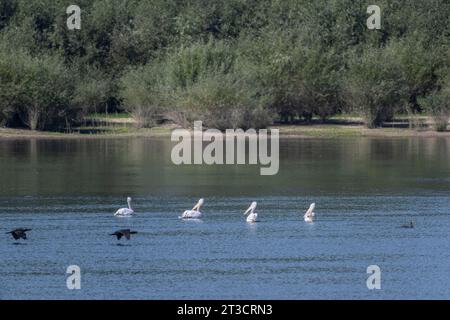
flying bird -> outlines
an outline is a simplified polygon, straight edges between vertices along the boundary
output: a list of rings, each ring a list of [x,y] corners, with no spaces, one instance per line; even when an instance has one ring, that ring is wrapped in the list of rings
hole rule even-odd
[[[117,240],[119,240],[123,237],[124,237],[128,240],[130,240],[131,236],[131,234],[137,234],[137,232],[136,231],[132,231],[129,229],[121,229],[123,230],[119,230],[109,235],[114,236],[118,237],[117,238]]]
[[[9,232],[7,232],[7,234],[11,234],[15,240],[23,239],[26,240],[27,238],[26,232],[31,231],[31,229],[18,228],[18,229],[13,230]]]

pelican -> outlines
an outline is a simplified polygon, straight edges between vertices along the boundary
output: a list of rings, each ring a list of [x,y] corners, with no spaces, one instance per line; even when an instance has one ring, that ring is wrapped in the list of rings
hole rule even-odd
[[[304,220],[307,222],[313,222],[313,217],[314,219],[315,213],[313,211],[315,208],[315,203],[312,203],[307,211],[304,215]]]
[[[127,198],[128,208],[124,208],[118,209],[114,216],[125,217],[132,216],[134,213],[133,209],[131,207],[131,201],[132,201],[131,197],[129,197]]]
[[[26,240],[27,238],[26,232],[31,231],[31,229],[28,229],[21,228],[8,232],[7,233],[7,234],[11,234],[15,240],[23,239]]]
[[[192,209],[193,210],[188,210],[184,211],[184,212],[180,218],[185,219],[197,219],[201,218],[202,214],[200,211],[200,209],[204,202],[204,200],[202,197],[197,203]]]
[[[252,202],[249,208],[245,211],[244,215],[248,215],[246,219],[247,222],[252,223],[257,222],[258,215],[255,211],[254,213],[255,208],[256,210],[257,202]]]

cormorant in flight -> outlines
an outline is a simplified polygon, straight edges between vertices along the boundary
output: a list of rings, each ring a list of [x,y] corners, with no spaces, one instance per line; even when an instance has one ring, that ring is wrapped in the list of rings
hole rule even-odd
[[[22,239],[26,240],[27,238],[26,232],[29,231],[31,231],[31,229],[18,228],[18,229],[13,230],[9,232],[7,232],[7,234],[11,234],[15,240]]]
[[[109,235],[114,236],[116,236],[119,241],[122,237],[124,237],[128,240],[130,240],[131,234],[135,234],[138,232],[134,231],[130,231],[130,229],[121,229],[123,230],[119,230]]]

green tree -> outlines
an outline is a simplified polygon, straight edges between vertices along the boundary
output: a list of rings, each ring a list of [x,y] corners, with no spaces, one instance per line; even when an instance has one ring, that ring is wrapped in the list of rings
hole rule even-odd
[[[373,128],[379,126],[386,120],[391,120],[395,112],[405,103],[404,99],[407,97],[406,90],[406,86],[402,77],[401,69],[395,58],[392,48],[386,48],[376,49],[368,47],[361,52],[354,51],[348,64],[349,68],[344,80],[345,96],[345,101],[350,109],[361,114],[368,128]]]
[[[73,94],[73,86],[69,72],[57,57],[47,56],[33,57],[26,53],[14,51],[15,52],[2,52],[0,62],[0,82],[1,102],[0,109],[2,114],[3,122],[25,126],[33,130],[54,129],[63,126],[69,126],[78,119],[79,110],[71,105],[71,101]]]

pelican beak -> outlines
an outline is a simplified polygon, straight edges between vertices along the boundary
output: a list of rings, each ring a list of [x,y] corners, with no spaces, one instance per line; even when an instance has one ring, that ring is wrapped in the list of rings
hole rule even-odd
[[[199,201],[193,208],[192,211],[199,210],[200,210],[201,205]]]

